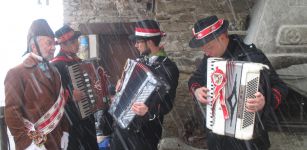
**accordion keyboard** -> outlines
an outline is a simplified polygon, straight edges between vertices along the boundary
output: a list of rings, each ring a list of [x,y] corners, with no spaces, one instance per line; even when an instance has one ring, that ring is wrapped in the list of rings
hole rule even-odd
[[[91,88],[90,80],[88,75],[86,72],[82,72],[79,66],[79,64],[74,64],[76,65],[72,65],[68,68],[69,70],[72,82],[74,88],[86,93],[84,97],[81,97],[81,100],[77,102],[78,108],[79,106],[81,118],[84,118],[92,114],[92,103],[94,103],[95,102],[93,92]]]
[[[207,87],[209,90],[207,94],[208,94],[208,100],[209,102],[205,109],[206,109],[206,125],[208,129],[212,129],[212,127],[214,123],[214,114],[212,112],[212,106],[213,108],[212,100],[214,96],[213,90],[214,88],[213,82],[211,81],[211,77],[209,76],[207,78]],[[209,58],[207,64],[208,65],[207,70],[207,74],[210,75],[213,74],[215,66],[215,62],[223,60],[224,59],[218,58]],[[200,107],[205,107],[201,105]]]

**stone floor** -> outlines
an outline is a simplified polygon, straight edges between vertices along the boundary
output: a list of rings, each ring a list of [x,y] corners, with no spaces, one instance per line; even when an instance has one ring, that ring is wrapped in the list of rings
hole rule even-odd
[[[270,150],[307,150],[307,132],[291,132],[293,133],[285,132],[270,132],[269,134],[271,142],[271,146]],[[166,138],[162,139],[160,143],[159,150],[207,150],[205,149],[201,149],[193,147],[186,145],[183,141],[176,137],[172,138]],[[14,150],[13,140],[11,136],[10,135],[11,150]]]
[[[270,150],[307,150],[307,132],[291,132],[293,133],[285,132],[270,132],[269,134],[271,143],[271,147]],[[166,138],[162,139],[160,145],[159,150],[207,150],[205,149],[200,149],[187,145],[179,139],[175,137],[176,138]]]
[[[276,132],[270,132],[269,134],[271,143],[271,147],[270,150],[306,150],[307,148],[307,132],[295,132],[291,133],[287,132],[288,133]]]

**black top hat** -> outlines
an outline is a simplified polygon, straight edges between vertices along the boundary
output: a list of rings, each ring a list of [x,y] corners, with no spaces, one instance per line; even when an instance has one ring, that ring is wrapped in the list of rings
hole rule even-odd
[[[34,20],[31,25],[28,32],[27,39],[27,45],[28,49],[27,52],[29,52],[29,44],[30,40],[34,37],[41,36],[48,36],[52,38],[56,37],[55,36],[52,30],[46,20],[42,19],[37,19],[39,20]]]
[[[165,36],[165,33],[160,30],[159,25],[155,20],[143,20],[136,23],[135,32],[134,34],[129,36],[129,39],[134,40],[144,39],[148,39],[154,37],[160,36]]]
[[[222,19],[218,19],[217,16],[213,15],[215,16],[210,16],[199,20],[194,24],[194,28],[192,29],[194,37],[190,40],[189,45],[191,48],[195,48],[200,47],[207,43],[216,38],[227,30],[229,23],[227,20]]]
[[[64,25],[64,26],[60,28],[60,29],[55,32],[55,37],[57,38],[57,42],[58,44],[65,43],[65,42],[77,39],[81,34],[81,32],[79,31],[75,31],[70,27],[68,25]]]

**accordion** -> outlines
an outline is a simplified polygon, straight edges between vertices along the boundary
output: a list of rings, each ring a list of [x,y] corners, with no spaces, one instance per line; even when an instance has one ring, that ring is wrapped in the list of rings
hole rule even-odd
[[[232,137],[243,140],[249,140],[253,138],[254,126],[256,124],[255,119],[255,113],[247,112],[245,108],[245,105],[248,98],[255,98],[254,94],[258,91],[259,84],[260,78],[260,73],[264,68],[268,68],[268,66],[258,63],[247,62],[241,61],[227,61],[220,58],[216,58],[208,58],[207,63],[207,79],[208,97],[209,103],[206,107],[206,124],[207,128],[211,130],[215,133],[220,135],[224,135]]]
[[[109,112],[117,122],[120,127],[124,129],[128,127],[133,120],[136,115],[131,109],[133,103],[137,102],[141,102],[145,103],[148,99],[155,91],[162,90],[166,90],[168,85],[163,81],[156,77],[153,73],[147,66],[142,63],[129,59],[128,59],[124,68],[121,80],[122,80],[122,85],[120,91],[116,94],[112,103],[110,107]]]
[[[107,95],[108,97],[108,88],[107,77],[104,70],[101,66],[98,65],[98,62],[94,61],[83,61],[83,62],[68,66],[68,70],[72,84],[74,89],[77,89],[85,93],[85,94],[80,100],[76,100],[76,104],[79,110],[79,115],[81,119],[85,118],[99,110],[103,109],[107,109],[109,101]]]

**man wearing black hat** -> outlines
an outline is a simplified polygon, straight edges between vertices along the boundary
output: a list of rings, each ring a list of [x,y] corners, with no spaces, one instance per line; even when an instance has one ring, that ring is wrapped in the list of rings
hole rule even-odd
[[[176,89],[178,84],[179,71],[175,63],[170,60],[166,55],[165,51],[159,46],[161,38],[165,33],[161,32],[159,26],[157,22],[153,20],[144,20],[137,22],[135,30],[135,34],[130,36],[129,38],[135,41],[135,46],[140,53],[142,57],[140,60],[145,63],[152,68],[154,68],[153,72],[164,80],[170,85],[170,89],[168,93],[163,97],[159,96],[158,92],[154,93],[147,101],[146,104],[142,103],[134,103],[131,108],[137,116],[128,129],[122,129],[116,124],[111,143],[111,150],[120,150],[124,149],[135,150],[156,150],[158,144],[161,137],[162,131],[163,116],[169,112],[172,108],[176,93]]]
[[[68,122],[63,114],[64,114],[64,107],[67,98],[65,90],[61,87],[61,78],[56,68],[50,65],[48,61],[53,58],[55,47],[54,34],[46,21],[47,20],[40,19],[34,21],[29,29],[27,55],[23,63],[9,70],[5,79],[5,117],[7,125],[13,135],[15,143],[15,148],[18,150],[32,150],[55,149],[66,149],[68,144]]]
[[[227,29],[228,27],[228,21],[223,19],[219,19],[215,16],[211,16],[197,21],[194,26],[193,31],[194,36],[188,45],[192,48],[201,48],[205,54],[201,63],[191,77],[188,83],[190,91],[199,102],[203,104],[208,104],[207,95],[208,89],[206,88],[207,74],[207,59],[210,57],[219,57],[228,60],[236,60],[254,62],[265,64],[269,66],[269,76],[270,84],[268,85],[261,81],[260,92],[255,93],[255,99],[248,99],[246,106],[247,111],[252,112],[260,112],[256,114],[263,114],[258,118],[260,123],[255,125],[254,139],[248,141],[240,140],[231,137],[218,135],[207,129],[207,138],[208,148],[211,150],[217,149],[218,150],[225,149],[229,150],[246,149],[259,150],[257,149],[265,150],[269,148],[270,144],[267,131],[266,130],[266,119],[272,111],[273,109],[278,107],[285,97],[287,93],[287,88],[283,82],[279,78],[269,61],[262,51],[258,49],[253,45],[245,45],[238,35],[228,35]],[[272,93],[272,95],[268,97],[268,93]]]
[[[79,111],[75,104],[76,102],[72,99],[80,99],[83,93],[75,88],[74,91],[66,66],[72,65],[81,62],[81,59],[76,55],[79,50],[79,43],[78,38],[82,33],[78,31],[74,31],[71,27],[65,25],[54,33],[57,39],[57,42],[60,46],[60,50],[57,56],[51,61],[58,69],[61,75],[64,89],[68,89],[71,92],[69,98],[65,107],[68,117],[67,117],[71,124],[69,131],[69,143],[68,150],[78,150],[82,149],[87,150],[98,150],[98,146],[96,138],[95,119],[93,115],[92,115],[87,118],[81,120],[78,114]]]

